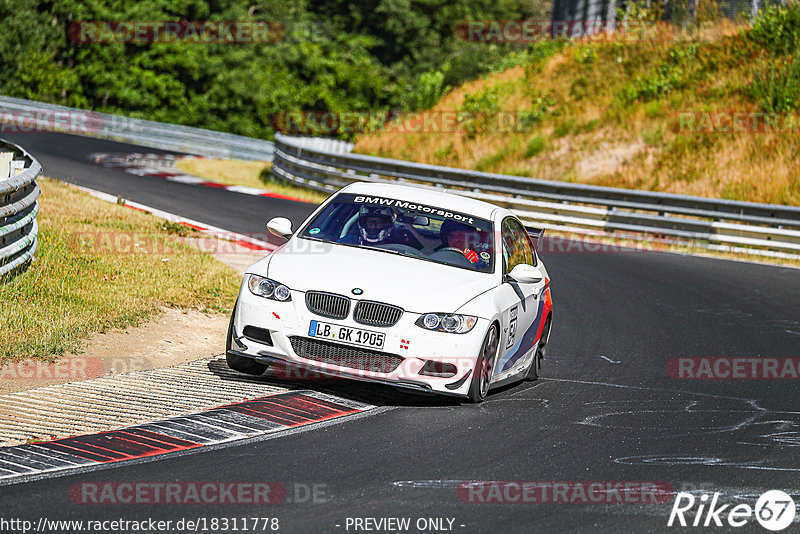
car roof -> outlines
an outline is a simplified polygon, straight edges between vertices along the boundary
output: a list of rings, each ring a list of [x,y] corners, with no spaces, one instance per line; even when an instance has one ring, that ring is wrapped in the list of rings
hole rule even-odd
[[[429,188],[404,185],[362,182],[351,183],[339,191],[342,192],[386,197],[433,206],[471,215],[486,219],[491,219],[492,213],[500,207],[490,203],[455,194],[448,193]]]

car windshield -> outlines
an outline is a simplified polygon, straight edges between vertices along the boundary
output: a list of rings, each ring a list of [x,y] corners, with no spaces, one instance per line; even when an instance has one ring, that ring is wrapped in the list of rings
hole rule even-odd
[[[301,233],[301,237],[362,248],[369,248],[476,271],[490,273],[494,271],[494,255],[492,223],[487,220],[441,208],[398,199],[342,193],[337,196],[305,226]]]

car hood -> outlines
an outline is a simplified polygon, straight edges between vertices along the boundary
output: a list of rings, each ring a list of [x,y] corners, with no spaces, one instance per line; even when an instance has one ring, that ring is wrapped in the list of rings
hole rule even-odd
[[[454,312],[474,297],[496,286],[495,275],[477,272],[379,251],[362,249],[343,245],[304,240],[299,240],[278,249],[270,256],[266,274],[255,271],[299,291],[317,290],[340,294],[353,298],[383,302],[399,306],[408,311],[417,313],[434,312]],[[363,294],[357,296],[352,293],[353,288],[363,289]],[[305,250],[300,250],[299,243],[312,244]]]

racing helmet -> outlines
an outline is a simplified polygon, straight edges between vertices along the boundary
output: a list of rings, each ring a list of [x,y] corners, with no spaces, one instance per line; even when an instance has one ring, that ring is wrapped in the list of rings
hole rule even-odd
[[[372,207],[362,206],[359,212],[358,223],[361,237],[364,242],[368,244],[378,244],[387,240],[392,234],[394,230],[395,214],[389,207]]]
[[[442,243],[445,247],[449,246],[449,236],[453,233],[459,231],[471,234],[475,232],[477,229],[469,225],[448,219],[443,222],[440,229],[440,235]]]

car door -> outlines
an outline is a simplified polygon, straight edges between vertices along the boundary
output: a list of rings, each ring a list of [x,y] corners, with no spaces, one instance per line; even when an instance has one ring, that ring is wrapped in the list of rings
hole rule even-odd
[[[532,349],[539,334],[542,305],[541,293],[545,284],[544,280],[534,283],[520,283],[507,276],[517,264],[537,265],[537,260],[533,246],[527,232],[519,221],[512,217],[507,217],[501,223],[501,234],[503,261],[503,281],[501,289],[507,307],[502,312],[502,328],[500,356],[493,372],[493,381],[498,381],[518,373],[529,365],[533,356]]]

